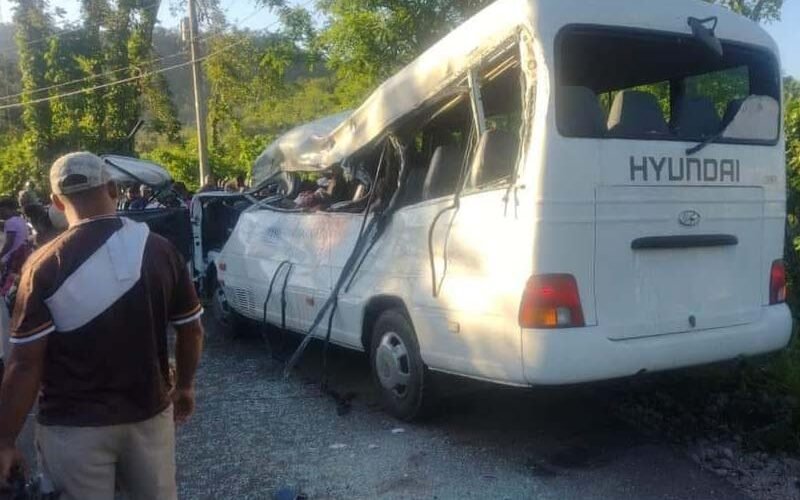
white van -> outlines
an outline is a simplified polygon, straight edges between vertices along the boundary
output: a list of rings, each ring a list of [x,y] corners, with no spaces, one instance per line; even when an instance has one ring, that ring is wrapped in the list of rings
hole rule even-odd
[[[331,314],[330,341],[369,353],[378,385],[391,412],[402,418],[413,418],[425,404],[429,369],[514,386],[578,383],[690,366],[778,350],[789,342],[792,322],[785,302],[783,256],[785,209],[784,140],[781,124],[781,72],[776,44],[760,26],[719,7],[691,0],[500,0],[476,15],[382,85],[357,111],[339,116],[332,129],[276,143],[257,165],[256,176],[290,175],[298,186],[290,195],[268,198],[242,212],[214,266],[226,311],[298,331],[324,338]]]

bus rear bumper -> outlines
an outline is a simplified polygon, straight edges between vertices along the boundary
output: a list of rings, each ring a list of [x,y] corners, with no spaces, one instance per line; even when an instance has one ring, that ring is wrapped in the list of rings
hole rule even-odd
[[[625,377],[642,373],[668,370],[706,364],[776,351],[785,347],[790,341],[792,330],[792,319],[787,305],[764,307],[760,320],[749,324],[731,327],[625,340],[610,340],[607,331],[600,326],[560,330],[522,330],[522,352],[524,376],[530,385],[561,385]]]

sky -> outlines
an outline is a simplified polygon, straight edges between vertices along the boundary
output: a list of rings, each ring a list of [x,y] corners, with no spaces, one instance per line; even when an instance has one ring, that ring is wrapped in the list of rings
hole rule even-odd
[[[800,0],[785,0],[781,22],[766,24],[766,28],[776,40],[781,52],[784,73],[800,78]],[[238,26],[253,29],[262,29],[269,26],[275,22],[275,18],[269,13],[268,9],[259,10],[254,0],[220,0],[223,9],[226,10],[229,21]],[[178,25],[183,14],[171,11],[170,5],[179,3],[174,0],[162,0],[159,16],[161,25],[167,27],[173,27]],[[78,18],[80,0],[59,0],[51,1],[51,5],[56,3],[67,12],[67,19],[74,20]],[[0,0],[0,18],[4,21],[10,21],[11,15],[11,9],[9,0]]]

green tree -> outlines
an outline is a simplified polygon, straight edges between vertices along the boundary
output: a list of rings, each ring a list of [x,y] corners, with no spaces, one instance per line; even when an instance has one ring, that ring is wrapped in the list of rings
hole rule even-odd
[[[0,92],[4,96],[9,96],[17,94],[22,90],[20,83],[20,76],[17,61],[13,60],[5,53],[0,53]],[[19,109],[5,109],[0,111],[0,135],[7,133],[11,130],[17,128],[21,117]],[[0,105],[5,105],[14,101],[11,99],[0,99]]]
[[[795,100],[800,99],[800,81],[792,77],[784,77],[784,93],[787,100]]]
[[[46,39],[53,33],[52,20],[46,13],[48,5],[45,0],[18,0],[14,11],[14,22],[17,27],[16,40],[17,44],[22,92],[21,101],[24,105],[22,116],[24,131],[23,140],[27,148],[39,164],[45,162],[51,145],[51,134],[52,116],[49,104],[45,102],[39,103],[34,102],[38,96],[33,91],[47,85]]]
[[[146,117],[150,130],[172,139],[178,139],[180,128],[175,107],[163,76],[155,75],[126,83],[50,100],[45,98],[142,74],[153,70],[152,38],[160,3],[152,0],[81,0],[82,22],[59,32],[54,26],[46,0],[17,0],[14,19],[19,57],[18,67],[21,92],[23,140],[35,159],[35,177],[41,177],[44,168],[57,156],[69,150],[88,149],[101,153],[105,152],[134,153],[134,140],[129,134],[140,118]]]
[[[706,0],[706,1],[719,4],[727,7],[735,12],[758,22],[769,22],[779,20],[784,0]]]
[[[324,0],[319,3],[319,9],[327,21],[319,36],[319,48],[326,56],[329,66],[346,84],[343,89],[345,95],[355,100],[417,56],[483,6],[491,2],[483,0]]]

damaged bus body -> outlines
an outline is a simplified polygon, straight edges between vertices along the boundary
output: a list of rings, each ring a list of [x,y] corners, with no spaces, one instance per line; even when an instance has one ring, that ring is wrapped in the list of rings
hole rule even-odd
[[[777,47],[761,27],[724,9],[693,0],[501,0],[476,15],[382,85],[360,108],[290,142],[293,147],[274,146],[256,169],[263,179],[281,172],[308,184],[260,201],[243,212],[215,263],[220,295],[230,312],[368,352],[377,384],[389,410],[400,418],[412,418],[424,407],[429,369],[515,386],[579,383],[702,364],[778,350],[787,344],[791,330],[782,262],[785,212],[784,140],[781,128],[781,80]]]

